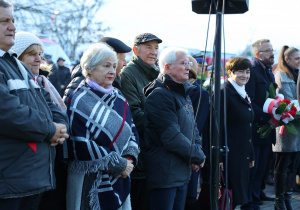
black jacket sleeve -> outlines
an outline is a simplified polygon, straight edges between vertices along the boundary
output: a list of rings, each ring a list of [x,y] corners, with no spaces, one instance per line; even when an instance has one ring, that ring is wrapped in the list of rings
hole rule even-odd
[[[261,89],[257,86],[259,86],[258,76],[259,78],[258,72],[254,72],[254,68],[251,72],[250,78],[248,82],[245,86],[246,91],[251,100],[251,104],[254,110],[255,114],[254,122],[261,123],[259,124],[264,124],[268,123],[268,122],[271,117],[269,114],[263,112],[263,108],[256,103],[257,94],[262,94],[259,96],[263,95],[264,100],[265,99],[266,91],[265,89]]]
[[[6,137],[17,139],[27,142],[41,142],[49,140],[54,134],[56,129],[54,124],[51,118],[44,113],[38,110],[26,105],[22,104],[17,96],[11,93],[6,83],[5,76],[0,72],[0,125],[0,135]],[[28,91],[27,89],[23,91]]]

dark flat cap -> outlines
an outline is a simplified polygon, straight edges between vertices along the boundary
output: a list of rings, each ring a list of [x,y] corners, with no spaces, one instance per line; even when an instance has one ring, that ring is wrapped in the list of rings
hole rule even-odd
[[[47,59],[51,59],[52,57],[52,55],[44,53],[43,57]]]
[[[150,33],[144,33],[137,35],[135,38],[134,42],[134,46],[138,46],[137,45],[153,41],[157,41],[158,43],[162,43],[162,40],[160,39],[156,36]]]
[[[109,37],[102,37],[102,38],[98,40],[98,42],[102,42],[106,43],[113,48],[116,53],[127,53],[131,51],[131,48],[121,41],[115,38]]]
[[[61,57],[60,56],[57,60],[57,63],[60,59],[61,60],[65,61],[65,59]]]

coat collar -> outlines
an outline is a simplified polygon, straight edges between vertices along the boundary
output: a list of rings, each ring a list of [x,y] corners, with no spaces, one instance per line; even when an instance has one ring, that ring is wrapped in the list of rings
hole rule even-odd
[[[254,58],[254,65],[258,65],[262,68],[260,69],[266,70],[270,68],[272,66],[266,66],[262,61],[257,58]]]
[[[146,63],[141,59],[138,56],[134,55],[133,56],[131,61],[136,65],[140,67],[139,68],[143,71],[144,71],[145,74],[150,76],[151,78],[155,73],[155,76],[156,78],[159,73],[159,70],[157,66],[155,65],[152,66]]]
[[[155,80],[151,82],[146,86],[145,86],[144,90],[143,90],[146,97],[156,88],[160,87],[164,87],[168,89],[170,91],[175,91],[185,96],[186,97],[196,86],[193,85],[188,82],[180,83],[178,83],[172,80],[172,79],[169,75],[165,74],[159,74],[158,78]]]
[[[232,96],[237,95],[238,98],[244,102],[248,104],[250,103],[238,93],[231,83],[227,80],[225,83],[226,90],[228,93],[228,95]]]

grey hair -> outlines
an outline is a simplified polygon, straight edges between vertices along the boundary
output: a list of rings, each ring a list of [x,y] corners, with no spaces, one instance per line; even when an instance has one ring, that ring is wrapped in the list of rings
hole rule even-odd
[[[116,63],[117,61],[117,57],[116,53],[109,45],[102,43],[96,43],[92,45],[83,53],[83,54],[80,60],[80,65],[82,69],[82,73],[84,77],[87,77],[89,72],[93,71],[95,68],[105,60],[110,57],[113,56],[115,60]]]
[[[9,2],[5,0],[0,0],[0,7],[7,8],[12,7],[13,10],[13,5]]]
[[[181,52],[185,54],[186,55],[188,55],[188,50],[181,48],[170,47],[165,49],[160,53],[159,60],[160,73],[165,74],[165,65],[168,64],[174,64],[176,61],[177,57],[176,53],[179,52]]]
[[[258,40],[254,43],[252,45],[252,50],[255,55],[256,52],[260,52],[259,51],[263,43],[270,42],[270,40],[268,39],[261,39],[259,40]]]

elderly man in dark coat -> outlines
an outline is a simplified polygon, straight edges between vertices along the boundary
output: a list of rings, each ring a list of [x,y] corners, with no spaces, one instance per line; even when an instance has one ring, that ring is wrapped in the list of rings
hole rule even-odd
[[[136,36],[134,41],[133,52],[134,54],[130,62],[122,71],[120,76],[121,78],[121,90],[128,101],[132,114],[133,119],[138,131],[140,139],[140,148],[144,147],[144,104],[146,98],[143,93],[143,88],[150,82],[157,78],[159,72],[157,64],[156,66],[159,44],[163,41],[156,36],[150,33],[143,33]],[[131,194],[132,210],[149,210],[149,192],[146,187],[146,179],[143,164],[143,150],[139,155],[139,161],[132,174]]]
[[[144,92],[147,97],[145,105],[145,145],[142,149],[145,155],[145,163],[147,182],[150,189],[150,209],[162,209],[166,210],[179,209],[184,209],[188,181],[189,181],[192,169],[197,170],[204,165],[205,156],[202,150],[200,138],[198,134],[198,129],[194,125],[194,112],[190,98],[188,94],[195,87],[186,81],[189,79],[190,62],[187,53],[184,49],[172,48],[167,48],[161,54],[159,61],[160,69],[161,73],[156,80],[152,82],[144,88]]]

